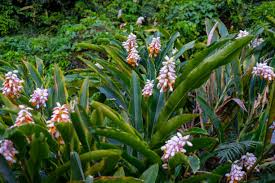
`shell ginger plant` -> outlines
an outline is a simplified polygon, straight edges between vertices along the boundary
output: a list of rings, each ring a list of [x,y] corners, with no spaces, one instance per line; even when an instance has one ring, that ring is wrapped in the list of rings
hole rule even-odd
[[[0,157],[0,169],[1,179],[10,182],[105,182],[109,181],[122,182],[199,182],[203,181],[214,182],[244,180],[232,173],[244,171],[247,178],[260,179],[254,171],[256,166],[261,171],[266,172],[265,163],[272,164],[272,160],[264,157],[255,152],[256,159],[248,154],[238,152],[244,152],[247,146],[259,146],[259,151],[263,149],[259,141],[264,135],[264,123],[270,114],[267,109],[271,109],[274,104],[268,108],[264,107],[267,112],[261,116],[259,125],[255,127],[256,135],[251,135],[245,130],[246,135],[242,136],[237,142],[230,141],[229,135],[223,132],[230,131],[231,125],[221,122],[217,114],[202,97],[195,95],[215,71],[228,66],[242,56],[241,51],[247,47],[255,36],[249,35],[236,39],[229,36],[225,39],[218,40],[191,57],[181,57],[189,49],[193,49],[195,41],[183,45],[175,43],[180,36],[177,32],[167,40],[159,32],[143,41],[140,35],[132,33],[122,41],[114,40],[108,45],[94,45],[86,43],[80,43],[75,46],[82,52],[78,59],[86,64],[86,68],[73,70],[64,73],[55,65],[52,74],[44,75],[43,63],[39,58],[34,65],[23,60],[21,65],[13,65],[6,63],[5,69],[1,70],[3,87],[1,96]],[[230,147],[241,157],[232,157]],[[17,84],[8,84],[11,79],[17,80]],[[230,164],[240,158],[236,166]],[[227,105],[223,105],[224,111],[229,109]],[[20,125],[15,125],[17,120],[21,119]],[[4,74],[11,72],[12,78]],[[258,142],[250,144],[251,139]],[[247,77],[252,78],[252,72]],[[176,47],[178,51],[171,51]],[[8,90],[12,87],[17,89]]]

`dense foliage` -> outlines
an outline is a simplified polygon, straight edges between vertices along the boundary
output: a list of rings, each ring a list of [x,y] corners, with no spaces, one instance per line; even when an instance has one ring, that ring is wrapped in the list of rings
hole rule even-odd
[[[1,4],[0,27],[0,81],[1,86],[0,101],[0,182],[26,182],[30,183],[49,182],[143,182],[147,183],[160,182],[227,182],[234,183],[245,182],[258,183],[275,181],[275,139],[275,77],[274,38],[275,12],[274,1],[267,2],[239,0],[221,1],[217,0],[151,1],[134,0],[92,1],[86,0],[78,1],[42,0],[34,1],[8,0]]]

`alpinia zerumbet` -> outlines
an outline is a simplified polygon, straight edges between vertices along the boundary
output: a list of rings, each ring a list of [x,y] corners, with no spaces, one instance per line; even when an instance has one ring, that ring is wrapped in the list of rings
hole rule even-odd
[[[159,81],[157,86],[160,90],[160,92],[165,92],[169,89],[171,91],[173,91],[174,84],[176,79],[175,66],[174,58],[172,56],[170,59],[167,55],[165,58],[166,61],[163,62],[163,67],[161,68],[158,76],[157,79]]]
[[[10,98],[17,98],[19,97],[21,92],[22,92],[23,87],[22,84],[24,81],[20,79],[19,78],[17,75],[18,71],[16,70],[12,71],[11,71],[6,74],[5,75],[5,80],[3,84],[2,91],[3,95],[4,95]]]
[[[149,48],[149,56],[152,57],[157,57],[157,56],[159,53],[161,49],[160,37],[156,37],[158,38],[153,38],[151,43],[150,44],[148,50]]]

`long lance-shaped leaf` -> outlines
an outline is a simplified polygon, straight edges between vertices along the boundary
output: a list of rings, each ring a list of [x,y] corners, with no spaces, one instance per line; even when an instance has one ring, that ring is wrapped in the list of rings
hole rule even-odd
[[[194,68],[178,86],[168,99],[160,114],[156,128],[160,126],[160,124],[168,120],[170,116],[174,111],[182,102],[185,99],[187,92],[200,86],[208,79],[212,71],[222,65],[224,65],[230,62],[232,57],[239,53],[241,48],[248,44],[254,36],[246,36],[246,37],[235,40],[230,43],[226,46],[210,56],[206,58],[195,68]]]
[[[53,139],[51,135],[47,130],[47,129],[42,127],[42,126],[35,124],[25,124],[20,126],[19,126],[15,128],[11,128],[7,129],[3,135],[3,138],[9,138],[18,131],[22,132],[22,134],[26,136],[30,136],[34,134],[38,134],[43,133],[45,136],[47,140],[48,145],[49,144],[52,151],[57,151],[58,145],[54,139]]]
[[[12,172],[11,169],[10,169],[8,164],[2,155],[0,155],[0,175],[2,175],[2,176],[7,183],[16,183],[15,177]]]
[[[230,40],[228,39],[224,39],[214,44],[200,52],[194,55],[196,56],[191,60],[186,62],[185,61],[183,65],[180,69],[182,73],[181,74],[176,80],[175,87],[179,86],[177,85],[179,84],[186,79],[186,76],[195,68],[209,55],[215,50],[224,45]]]
[[[198,116],[197,114],[183,114],[172,118],[162,125],[155,133],[152,137],[151,146],[153,147],[157,144],[162,142],[163,139],[167,137],[170,133],[180,128],[180,126]]]
[[[153,151],[149,148],[149,147],[145,142],[140,140],[136,137],[128,133],[124,132],[123,132],[109,128],[107,130],[107,128],[105,129],[96,129],[94,134],[107,137],[115,139],[130,146],[134,149],[142,154],[146,157],[147,157],[149,161],[153,163],[157,163],[161,164],[161,160],[159,156]]]
[[[40,87],[38,88],[42,87],[43,83],[42,85],[42,79],[38,71],[31,63],[27,62],[23,62],[27,68],[31,76],[31,77],[34,81],[36,85],[36,87]]]
[[[76,48],[79,49],[93,50],[101,52],[104,52],[104,49],[100,46],[93,44],[82,42],[77,44],[76,43]]]
[[[95,161],[99,160],[103,158],[114,157],[120,157],[122,153],[120,150],[116,149],[111,149],[107,150],[97,150],[85,153],[80,155],[79,157],[81,162],[89,162],[95,160]],[[70,169],[71,164],[70,160],[69,162],[67,162],[61,166],[58,167],[54,172],[50,173],[48,178],[46,182],[50,182],[56,178],[56,177],[60,176],[68,170]]]
[[[73,123],[74,128],[79,139],[85,150],[86,151],[90,151],[90,147],[88,135],[88,131],[86,127],[85,129],[85,123],[84,123],[78,107],[77,105],[75,108],[75,112],[72,112],[71,115],[72,125]]]
[[[123,119],[117,112],[113,110],[109,107],[106,105],[99,102],[93,101],[91,105],[96,109],[100,111],[115,123],[118,127],[126,132],[127,132],[136,136],[137,134],[137,133],[134,128],[133,128],[125,121]],[[138,136],[140,136],[139,134]]]
[[[112,176],[114,177],[108,176],[103,176],[96,178],[94,181],[94,183],[141,183],[145,182],[143,180],[131,177],[118,177]]]
[[[200,105],[200,106],[206,114],[209,117],[213,124],[216,130],[219,135],[219,138],[220,142],[223,142],[224,136],[224,131],[222,127],[220,119],[219,119],[215,113],[208,105],[205,100],[198,96],[197,99],[197,100]]]
[[[181,55],[182,57],[183,53],[190,49],[192,49],[195,45],[195,41],[192,41],[182,46],[182,48],[175,54],[174,59],[177,60]]]
[[[67,89],[66,89],[64,76],[62,72],[58,66],[56,65],[55,64],[54,71],[54,88],[55,102],[60,102],[61,104],[65,104],[67,101],[68,96]]]
[[[141,93],[140,82],[139,82],[137,74],[133,71],[132,74],[132,79],[131,83],[132,87],[131,88],[131,96],[130,107],[131,121],[133,126],[140,132],[142,132],[143,128],[142,114],[141,109]]]
[[[268,114],[269,114],[267,126],[268,128],[275,120],[275,82],[273,82],[271,92],[269,103],[269,106],[267,110],[269,111]],[[266,134],[265,140],[265,144],[269,144],[270,142],[273,131],[273,129],[269,128]]]
[[[118,52],[120,51],[115,47],[111,46],[104,46],[105,51],[107,52],[109,56],[113,59],[113,61],[117,63],[118,67],[121,68],[121,71],[128,75],[129,78],[131,75],[130,68],[123,59],[123,55],[122,57]]]
[[[77,152],[72,152],[70,156],[71,160],[71,181],[76,180],[83,180],[85,179],[80,158]]]
[[[87,77],[83,82],[83,83],[80,90],[80,105],[85,109],[87,110],[85,111],[88,111],[89,103],[88,104],[89,98],[89,80]]]
[[[151,166],[144,172],[143,173],[140,178],[141,179],[145,180],[144,181],[144,183],[155,183],[158,175],[159,169],[159,165],[157,164],[155,164]]]

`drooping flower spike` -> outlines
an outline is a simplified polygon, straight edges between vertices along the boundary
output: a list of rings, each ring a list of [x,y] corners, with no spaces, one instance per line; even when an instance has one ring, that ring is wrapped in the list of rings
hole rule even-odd
[[[59,131],[57,129],[55,125],[55,122],[51,121],[47,121],[46,123],[47,123],[48,132],[52,135],[52,137],[56,139],[59,145],[60,144],[64,144],[64,142],[61,136]]]
[[[142,90],[142,94],[144,97],[148,97],[152,95],[153,91],[154,84],[154,80],[147,80],[145,85],[143,89]]]
[[[41,88],[37,88],[33,93],[31,96],[31,99],[29,101],[32,105],[36,107],[37,109],[42,107],[46,107],[46,103],[48,99],[48,90],[46,89]]]
[[[163,163],[163,168],[167,168],[167,164],[170,158],[174,156],[177,153],[184,153],[187,151],[184,148],[185,145],[192,146],[194,145],[189,141],[190,135],[184,136],[182,136],[182,134],[178,132],[177,134],[167,141],[165,145],[161,147],[162,152],[163,150],[163,155],[161,159],[163,160],[164,164]]]
[[[140,57],[137,50],[135,49],[137,48],[132,48],[128,55],[127,59],[127,63],[133,67],[138,66],[138,60],[139,62]]]
[[[227,182],[232,183],[237,183],[244,179],[246,175],[246,171],[249,171],[254,166],[257,161],[257,160],[256,156],[252,153],[247,152],[246,154],[242,156],[240,160],[235,161],[231,166],[231,171],[225,175],[227,178]],[[256,165],[255,170],[258,171],[259,171],[259,169]]]
[[[10,98],[17,98],[19,97],[21,92],[22,92],[23,87],[22,84],[24,81],[18,78],[17,73],[19,72],[16,70],[12,71],[11,71],[6,74],[5,75],[5,80],[3,84],[2,91],[3,95],[4,95]]]
[[[251,43],[251,46],[254,48],[258,47],[260,45],[264,42],[264,39],[262,38],[258,38],[254,39]]]
[[[128,53],[130,52],[132,48],[137,48],[136,37],[136,35],[132,33],[131,32],[128,36],[128,39],[124,42],[122,44],[124,48],[125,48]]]
[[[159,75],[157,78],[158,82],[159,81],[157,86],[160,90],[160,92],[165,92],[169,89],[171,91],[173,91],[174,84],[176,79],[175,64],[174,59],[173,57],[169,58],[167,55],[165,58],[166,61],[163,62],[163,66],[160,70]]]
[[[149,56],[151,57],[155,56],[153,57],[157,57],[157,56],[159,53],[161,48],[160,37],[156,37],[158,38],[153,38],[152,41],[149,46]]]
[[[122,44],[123,46],[126,50],[128,54],[127,59],[127,63],[133,67],[138,66],[138,62],[140,58],[139,54],[138,53],[137,48],[136,35],[135,36],[132,32],[128,37],[127,41],[123,42]]]
[[[236,38],[237,39],[244,37],[250,35],[248,34],[250,33],[245,30],[240,30]]]
[[[55,122],[63,122],[65,123],[70,121],[69,107],[66,104],[62,105],[61,104],[57,102],[57,106],[53,109],[53,113],[51,117],[50,121]]]
[[[238,164],[232,164],[230,173],[227,173],[225,176],[227,177],[227,181],[230,183],[237,183],[241,181],[245,176],[246,175],[245,171],[242,171],[242,167],[237,165]]]
[[[32,118],[32,114],[29,112],[33,109],[28,107],[27,107],[23,105],[19,105],[20,111],[19,111],[14,125],[10,127],[22,126],[20,125],[34,123],[33,119]]]
[[[252,153],[247,152],[245,156],[244,154],[241,158],[241,162],[242,160],[244,167],[247,169],[245,170],[250,170],[256,162],[257,160],[256,156]]]
[[[143,23],[145,19],[143,18],[145,17],[138,17],[137,21],[136,22],[137,25],[141,26]]]
[[[268,81],[273,81],[275,78],[275,74],[272,67],[268,66],[267,63],[257,63],[255,68],[254,66],[253,69],[252,74],[253,74],[262,78],[263,78]]]
[[[18,152],[14,147],[13,142],[9,140],[0,140],[0,154],[3,155],[3,156],[7,161],[10,165],[14,163],[16,163],[16,159],[15,156]]]

